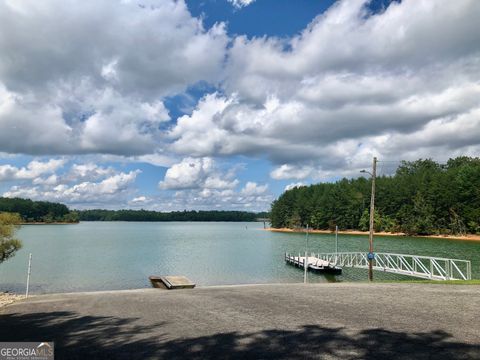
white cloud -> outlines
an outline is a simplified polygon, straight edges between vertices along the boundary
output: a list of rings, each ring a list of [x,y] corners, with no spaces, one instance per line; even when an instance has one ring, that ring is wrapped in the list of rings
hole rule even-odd
[[[36,178],[31,182],[35,185],[56,185],[58,182],[58,176],[55,174],[53,174],[45,178]]]
[[[177,190],[184,189],[232,189],[238,184],[238,180],[232,178],[234,174],[230,173],[225,174],[220,171],[212,158],[207,157],[203,158],[193,158],[189,157],[184,159],[179,163],[175,164],[167,170],[163,181],[158,184],[161,189]]]
[[[175,159],[170,156],[164,154],[158,153],[152,153],[154,154],[149,154],[133,157],[130,158],[131,161],[136,162],[142,162],[150,164],[156,166],[164,167],[168,167],[174,164],[175,163]]]
[[[286,191],[296,188],[306,186],[303,182],[296,182],[298,183],[294,183],[288,184],[286,187],[285,185],[284,191]]]
[[[179,118],[176,125],[170,130],[169,137],[174,140],[171,147],[175,152],[200,156],[207,154],[214,154],[222,151],[222,149],[217,148],[217,144],[223,144],[224,138],[230,134],[226,129],[223,129],[221,124],[217,124],[217,121],[221,119],[219,116],[233,100],[229,100],[214,93],[205,96],[199,103],[197,107],[190,116],[186,115]]]
[[[131,200],[132,203],[145,203],[149,201],[150,199],[144,196],[138,196],[140,197],[136,197]]]
[[[357,170],[368,165],[374,155],[384,159],[399,159],[448,153],[454,148],[459,154],[480,152],[480,138],[472,136],[471,126],[455,126],[456,136],[443,137],[427,146],[422,139],[430,139],[440,133],[449,132],[455,123],[472,124],[470,115],[479,112],[480,82],[480,2],[471,0],[454,2],[405,0],[400,3],[394,2],[382,13],[369,14],[364,0],[344,0],[335,3],[327,12],[317,17],[301,34],[290,39],[236,37],[229,51],[224,95],[212,94],[201,100],[191,116],[185,116],[171,132],[174,150],[185,153],[194,152],[196,156],[235,155],[266,156],[278,167],[270,173],[273,179],[299,179],[356,174]],[[419,139],[415,145],[411,139]]]
[[[156,200],[154,205],[164,210],[201,209],[221,209],[240,210],[263,211],[269,207],[273,197],[268,191],[268,184],[261,185],[250,181],[238,190],[240,183],[235,177],[239,168],[236,166],[225,169],[211,158],[204,158],[185,158],[180,162],[170,167],[165,174],[164,180],[159,183],[159,188],[163,190],[176,190],[173,198],[163,193]]]
[[[0,22],[8,37],[2,37],[2,54],[6,49],[10,57],[19,59],[19,61],[10,61],[3,55],[0,62],[0,75],[8,87],[18,89],[40,87],[61,81],[74,83],[86,76],[99,85],[107,83],[123,94],[129,93],[144,96],[155,96],[174,93],[195,82],[215,77],[224,55],[224,47],[227,40],[222,24],[216,25],[209,30],[204,29],[202,22],[191,16],[184,1],[139,2],[107,0],[100,3],[79,2],[72,0],[46,0],[40,4],[33,0],[28,0],[21,3],[7,1],[0,4]],[[42,28],[41,32],[31,30]]]
[[[56,172],[59,168],[63,167],[66,161],[63,159],[51,159],[45,162],[37,161],[36,160],[32,161],[25,167],[19,168],[8,164],[6,165],[0,165],[0,181],[19,180],[35,180],[39,181],[38,178],[45,174],[50,174]],[[50,182],[52,182],[54,178],[50,178]]]
[[[284,164],[279,167],[271,171],[270,176],[274,179],[278,180],[285,179],[304,179],[312,175],[313,168],[304,165],[302,166],[297,166],[288,164]]]
[[[234,7],[239,8],[245,7],[253,3],[256,0],[228,0]]]
[[[405,0],[391,3],[383,12],[373,14],[368,11],[367,0],[339,0],[326,12],[317,16],[302,32],[289,38],[236,36],[229,38],[222,23],[205,30],[202,20],[192,17],[183,1],[141,2],[107,0],[100,3],[52,0],[40,2],[28,0],[23,2],[0,1],[0,152],[12,154],[102,154],[115,161],[142,162],[169,167],[159,189],[181,191],[174,199],[162,199],[162,205],[180,208],[182,201],[190,206],[256,206],[242,190],[235,176],[219,167],[216,159],[242,156],[269,160],[274,165],[270,175],[273,180],[329,180],[343,176],[358,176],[360,170],[370,166],[372,156],[392,160],[479,154],[480,78],[480,1]],[[101,181],[120,175],[118,170],[91,165],[88,160],[64,173],[0,165],[0,179],[18,180],[24,192],[39,196],[44,190],[52,196],[80,185],[102,192]],[[165,98],[173,95],[188,98],[189,113],[173,120],[165,107]],[[204,80],[216,89],[195,103],[184,90]],[[139,198],[132,181],[121,201]],[[267,204],[268,191],[253,199],[260,204]],[[230,0],[236,7],[247,6],[251,1]],[[28,189],[23,183],[34,181]]]
[[[268,187],[268,184],[260,185],[254,182],[253,182],[248,181],[245,185],[243,189],[241,190],[241,194],[247,196],[259,195],[263,194],[267,191]]]
[[[151,154],[164,146],[160,138],[159,123],[170,119],[163,103],[163,97],[180,93],[198,81],[217,82],[221,73],[228,39],[222,23],[205,30],[201,21],[191,16],[184,1],[138,2],[108,0],[98,4],[68,0],[48,0],[41,3],[31,0],[20,3],[5,1],[0,4],[0,151],[12,153],[45,154],[67,154],[100,153],[128,155]]]
[[[228,210],[261,211],[268,210],[273,199],[272,194],[267,193],[246,195],[239,191],[231,189],[226,189],[220,190],[203,188],[205,189],[197,189],[177,191],[173,198],[159,198],[157,202],[157,208],[164,210],[181,210],[185,209],[204,210],[213,210],[211,209]]]
[[[62,184],[52,187],[48,187],[14,186],[8,191],[3,194],[4,197],[19,197],[28,198],[36,200],[46,200],[60,202],[69,205],[83,207],[86,203],[90,207],[94,204],[107,204],[111,203],[117,205],[132,192],[130,187],[134,182],[139,171],[132,171],[128,173],[119,173],[96,183],[92,182],[83,182],[69,186]]]
[[[64,166],[64,160],[52,160],[45,162],[32,161],[24,168],[16,168],[10,165],[4,165],[10,169],[17,169],[14,173],[14,179],[23,180],[21,184],[12,186],[9,190],[5,191],[2,196],[9,197],[18,197],[59,202],[75,207],[91,207],[97,205],[106,205],[110,207],[117,207],[122,204],[126,204],[128,199],[137,191],[134,186],[137,175],[142,171],[136,170],[128,172],[120,172],[112,168],[105,168],[91,163],[83,164],[73,164],[68,171],[63,174],[53,173]],[[6,179],[13,178],[10,173]]]
[[[53,153],[67,153],[66,145],[71,137],[72,128],[65,122],[62,116],[62,111],[58,105],[52,104],[33,102],[26,96],[16,93],[7,90],[5,86],[1,83],[1,74],[0,77],[0,150],[11,153],[29,153],[36,154],[48,152]]]
[[[80,164],[74,163],[70,168],[69,172],[65,176],[66,181],[95,181],[104,177],[114,175],[115,171],[112,167],[106,168],[90,162]]]

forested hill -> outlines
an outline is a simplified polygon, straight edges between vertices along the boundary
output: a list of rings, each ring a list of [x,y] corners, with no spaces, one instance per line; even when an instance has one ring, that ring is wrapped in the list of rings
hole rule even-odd
[[[81,221],[228,221],[232,222],[237,221],[243,221],[247,222],[256,221],[258,218],[265,217],[265,213],[259,213],[236,211],[186,211],[162,212],[143,210],[104,210],[97,209],[93,210],[86,210],[78,211],[79,217]]]
[[[44,201],[33,201],[29,199],[15,198],[4,198],[0,197],[0,212],[5,212],[18,213],[25,222],[44,222],[48,223],[55,222],[78,222],[78,218],[75,212],[70,211],[68,207],[63,204]]]
[[[442,165],[431,160],[420,160],[412,162],[402,162],[394,175],[377,177],[376,186],[376,197],[375,230],[424,235],[431,234],[447,234],[480,233],[480,158],[458,157]],[[361,177],[356,179],[344,179],[334,183],[325,183],[295,188],[285,192],[272,204],[271,213],[272,226],[276,228],[288,227],[290,228],[310,226],[316,229],[332,229],[337,225],[342,229],[368,230],[371,187],[371,179]]]

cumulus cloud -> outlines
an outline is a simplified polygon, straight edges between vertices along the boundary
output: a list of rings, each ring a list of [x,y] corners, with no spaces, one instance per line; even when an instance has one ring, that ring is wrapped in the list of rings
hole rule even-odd
[[[227,189],[221,190],[204,188],[206,189],[196,189],[180,191],[176,192],[173,198],[168,198],[158,199],[163,209],[174,210],[192,209],[201,210],[218,209],[223,210],[264,211],[268,209],[274,198],[272,194],[268,193],[246,195],[239,191],[232,189]]]
[[[45,200],[61,202],[67,204],[80,207],[86,203],[90,205],[95,204],[108,204],[113,202],[116,204],[121,203],[122,197],[126,197],[131,191],[130,186],[134,181],[140,171],[132,171],[128,173],[120,173],[107,178],[97,183],[91,182],[83,182],[69,186],[65,184],[60,184],[53,187],[48,187],[14,186],[2,195],[6,197],[19,197],[28,198],[36,200]]]
[[[158,196],[155,202],[157,206],[163,206],[163,209],[177,210],[186,209],[221,209],[262,211],[267,209],[273,199],[272,194],[268,192],[268,184],[260,185],[255,182],[248,181],[243,187],[239,188],[240,182],[235,178],[238,167],[222,167],[213,159],[208,157],[200,158],[188,157],[168,169],[163,180],[159,184],[160,190],[175,190],[173,197],[163,194]]]
[[[17,2],[5,1],[0,4],[0,151],[12,153],[45,154],[66,154],[103,153],[129,155],[149,154],[162,147],[158,127],[159,123],[170,119],[163,103],[164,97],[177,94],[199,81],[217,82],[223,65],[227,38],[223,24],[217,24],[207,30],[200,20],[191,16],[184,1],[169,0],[159,2],[145,1],[137,2],[108,0],[101,3],[50,0],[40,3],[33,1]]]
[[[267,191],[268,187],[267,183],[263,185],[259,185],[255,182],[252,182],[248,181],[245,185],[241,192],[242,195],[250,196],[255,195],[259,195],[263,194]]]
[[[298,183],[294,183],[288,184],[289,185],[285,186],[284,191],[286,191],[296,188],[304,186],[307,186],[302,182],[296,182]]]
[[[222,173],[217,167],[214,160],[208,157],[202,158],[193,158],[189,157],[184,159],[179,163],[175,164],[167,170],[163,181],[158,184],[161,189],[175,190],[188,189],[231,189],[237,186],[238,180],[233,178],[234,174],[232,173]]]
[[[19,168],[8,164],[4,165],[0,165],[0,181],[19,180],[34,180],[38,179],[41,175],[50,174],[56,172],[59,168],[63,167],[66,161],[63,159],[51,159],[45,162],[37,161],[36,160],[32,161],[24,167]],[[55,173],[49,177],[51,183],[55,178]]]
[[[133,198],[130,202],[134,204],[143,204],[147,203],[151,201],[151,199],[146,197],[147,196],[141,196]]]
[[[206,95],[198,104],[196,108],[191,115],[185,115],[179,118],[176,124],[169,132],[169,136],[173,141],[171,147],[175,152],[196,155],[215,154],[223,152],[219,145],[224,145],[225,139],[230,135],[228,130],[223,128],[218,122],[221,118],[220,116],[227,107],[234,100],[229,100],[215,93]]]
[[[16,168],[9,165],[4,166],[16,169],[13,179],[24,180],[22,184],[13,186],[1,195],[7,197],[21,197],[37,200],[58,201],[74,207],[88,207],[96,204],[116,207],[120,204],[127,203],[127,199],[137,192],[134,186],[136,178],[141,171],[135,170],[128,172],[120,172],[111,168],[106,168],[89,163],[85,164],[73,164],[68,171],[61,173],[52,173],[64,166],[64,160],[51,160],[45,163],[33,161],[24,168]],[[11,176],[4,179],[12,179]]]
[[[116,172],[112,167],[103,167],[93,163],[89,162],[80,164],[75,163],[71,166],[69,171],[64,177],[64,181],[95,181],[104,177],[111,176]]]
[[[273,180],[329,180],[343,176],[358,176],[359,170],[370,167],[372,156],[392,160],[469,155],[477,156],[480,151],[479,121],[480,113],[480,1],[405,0],[393,3],[378,13],[370,13],[367,0],[340,0],[314,19],[301,33],[288,38],[227,36],[224,23],[206,29],[200,19],[191,16],[184,1],[139,2],[107,0],[101,3],[52,0],[27,2],[3,1],[0,6],[0,151],[15,154],[101,154],[168,167],[165,177],[159,184],[160,190],[178,191],[174,198],[161,202],[174,208],[186,204],[233,204],[240,207],[251,203],[249,197],[262,204],[267,203],[268,192],[248,195],[233,175],[219,168],[215,159],[241,156],[268,159],[273,165],[270,175]],[[33,177],[32,170],[6,165],[0,167],[0,178],[35,182],[29,189],[50,189],[60,185],[72,188],[83,183],[97,184],[120,174],[114,169],[95,168],[86,163],[63,174],[46,171]],[[199,82],[205,82],[215,89],[206,94],[184,115],[175,120],[165,107],[166,97],[178,95]],[[229,0],[237,8],[249,5],[253,1]],[[139,194],[129,193],[130,203],[141,203]],[[256,191],[265,185],[248,185]]]
[[[301,34],[290,39],[236,37],[230,49],[223,94],[211,94],[200,101],[192,115],[184,117],[172,131],[173,147],[176,151],[195,151],[196,156],[231,155],[241,154],[253,156],[266,155],[278,167],[270,173],[273,179],[323,178],[332,174],[353,174],[370,163],[374,154],[384,159],[405,159],[447,153],[454,149],[460,153],[474,153],[480,151],[480,143],[470,130],[479,111],[480,81],[480,23],[476,20],[480,14],[480,2],[469,0],[454,2],[406,0],[392,3],[382,13],[370,14],[365,0],[345,0],[336,2],[327,12],[318,16]],[[457,136],[441,136],[454,128]],[[195,126],[200,118],[203,126]]]
[[[278,180],[285,179],[304,179],[312,175],[312,171],[313,171],[312,167],[306,166],[305,165],[301,166],[297,166],[289,164],[284,164],[279,167],[271,171],[270,176],[274,179]]]
[[[232,4],[234,7],[239,9],[240,8],[245,7],[253,3],[256,0],[228,0],[228,2]]]

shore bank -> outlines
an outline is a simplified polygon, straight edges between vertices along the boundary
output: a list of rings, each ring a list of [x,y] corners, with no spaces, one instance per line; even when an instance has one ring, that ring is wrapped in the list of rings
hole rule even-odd
[[[2,307],[13,303],[19,300],[24,298],[23,296],[10,293],[6,293],[0,292],[0,308],[2,308]]]
[[[480,235],[469,234],[465,236],[449,235],[416,235],[411,237],[431,238],[448,239],[454,240],[475,241],[480,241]],[[277,228],[276,228],[266,228],[265,230],[274,232],[293,233],[305,233],[304,229]],[[338,232],[339,234],[344,235],[352,235],[369,236],[369,231],[348,230],[343,230]],[[373,234],[376,236],[382,236],[401,237],[410,236],[403,233],[376,232]],[[334,234],[334,232],[329,230],[309,230],[308,233],[327,234]]]

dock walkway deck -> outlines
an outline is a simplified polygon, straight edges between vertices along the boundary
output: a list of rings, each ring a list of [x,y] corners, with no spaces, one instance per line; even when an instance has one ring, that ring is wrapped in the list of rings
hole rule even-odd
[[[307,270],[322,272],[334,272],[341,273],[341,268],[336,266],[335,264],[324,259],[319,258],[312,255],[306,257],[299,254],[296,256],[291,254],[285,253],[285,261],[289,264],[303,268],[305,267],[305,264],[307,264]]]

